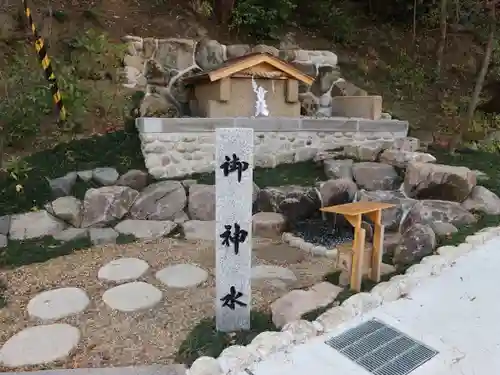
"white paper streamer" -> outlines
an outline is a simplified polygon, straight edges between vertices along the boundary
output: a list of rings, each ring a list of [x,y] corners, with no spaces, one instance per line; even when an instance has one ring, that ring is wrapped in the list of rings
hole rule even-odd
[[[265,100],[265,96],[267,92],[263,87],[257,85],[257,84],[253,76],[252,77],[252,86],[253,90],[256,95],[255,110],[255,117],[260,116],[269,116],[269,111],[267,107],[267,104]]]

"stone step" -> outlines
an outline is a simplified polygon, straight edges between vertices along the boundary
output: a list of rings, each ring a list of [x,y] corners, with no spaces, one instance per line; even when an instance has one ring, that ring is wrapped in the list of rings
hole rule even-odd
[[[282,327],[287,323],[301,319],[302,315],[317,309],[328,305],[335,300],[339,293],[343,291],[342,287],[326,282],[321,282],[313,286],[307,290],[300,289],[292,290],[272,303],[271,306],[273,323],[278,327]]]

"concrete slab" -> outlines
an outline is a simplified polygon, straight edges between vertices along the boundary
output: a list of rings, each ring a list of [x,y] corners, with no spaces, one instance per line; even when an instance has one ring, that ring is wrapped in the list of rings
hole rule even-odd
[[[500,372],[500,328],[497,320],[500,315],[500,301],[496,298],[500,276],[498,269],[500,262],[500,238],[494,238],[457,260],[454,266],[444,271],[440,276],[427,278],[405,298],[383,305],[340,326],[333,331],[294,348],[286,353],[279,353],[248,368],[254,375],[273,375],[277,374],[300,375],[307,373],[325,374],[334,372],[346,375],[368,375],[367,371],[357,365],[324,343],[329,338],[372,318],[377,318],[419,341],[438,351],[438,355],[411,373],[411,375],[451,375],[494,374]],[[249,374],[242,371],[239,375]]]
[[[185,366],[180,364],[175,364],[171,365],[161,365],[139,366],[118,367],[108,368],[89,368],[67,369],[47,370],[28,372],[5,372],[1,375],[19,375],[23,374],[30,375],[184,375],[186,370]]]

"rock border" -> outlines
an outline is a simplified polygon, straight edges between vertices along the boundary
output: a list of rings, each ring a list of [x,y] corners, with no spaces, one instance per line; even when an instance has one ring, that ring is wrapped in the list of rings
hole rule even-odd
[[[327,247],[314,244],[315,243],[308,242],[301,238],[289,232],[284,232],[281,238],[283,243],[287,244],[291,247],[296,248],[314,256],[319,257],[324,257],[334,259],[338,257],[338,249],[336,248],[328,249]]]
[[[315,337],[333,330],[340,325],[385,303],[392,302],[404,297],[412,290],[418,287],[423,278],[438,276],[446,269],[452,266],[457,259],[477,249],[477,247],[496,237],[500,237],[500,226],[484,228],[472,235],[467,236],[464,243],[454,246],[448,245],[437,248],[434,254],[423,258],[421,262],[410,266],[404,274],[394,276],[388,281],[379,283],[369,292],[358,293],[345,300],[340,306],[333,307],[322,314],[313,322],[299,320],[286,324],[280,332],[265,331],[257,335],[248,346],[234,345],[224,349],[218,358],[204,356],[197,358],[186,372],[187,375],[218,375],[235,374],[256,363],[264,360],[273,353],[286,351]]]

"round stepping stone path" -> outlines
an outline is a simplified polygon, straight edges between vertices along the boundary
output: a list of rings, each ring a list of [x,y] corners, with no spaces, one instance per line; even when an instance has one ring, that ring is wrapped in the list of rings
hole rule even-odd
[[[176,265],[168,266],[164,268],[156,273],[156,278],[168,287],[177,288],[187,288],[196,286],[204,282],[208,277],[208,272],[197,266],[189,264],[178,264]]]
[[[297,281],[297,278],[293,272],[288,268],[270,265],[259,265],[252,267],[252,280],[271,279],[277,279],[281,280],[285,282],[293,282]]]
[[[30,316],[44,320],[56,320],[71,315],[79,313],[84,311],[90,302],[86,292],[81,289],[73,287],[68,287],[66,288],[60,288],[43,292],[39,294],[30,300],[27,307],[28,313]]]
[[[123,284],[112,288],[106,291],[103,295],[103,300],[110,308],[125,312],[129,312],[151,308],[162,300],[162,292],[154,286],[144,282],[130,282],[132,283]]]
[[[135,280],[142,276],[149,268],[148,263],[143,260],[134,258],[122,258],[111,261],[107,264],[99,269],[98,273],[98,277],[100,280],[114,282],[122,282]]]
[[[32,327],[21,331],[9,339],[0,350],[0,364],[9,367],[15,367],[31,365],[37,365],[52,362],[67,357],[70,353],[77,345],[80,340],[80,331],[76,328],[67,324],[52,324]]]

